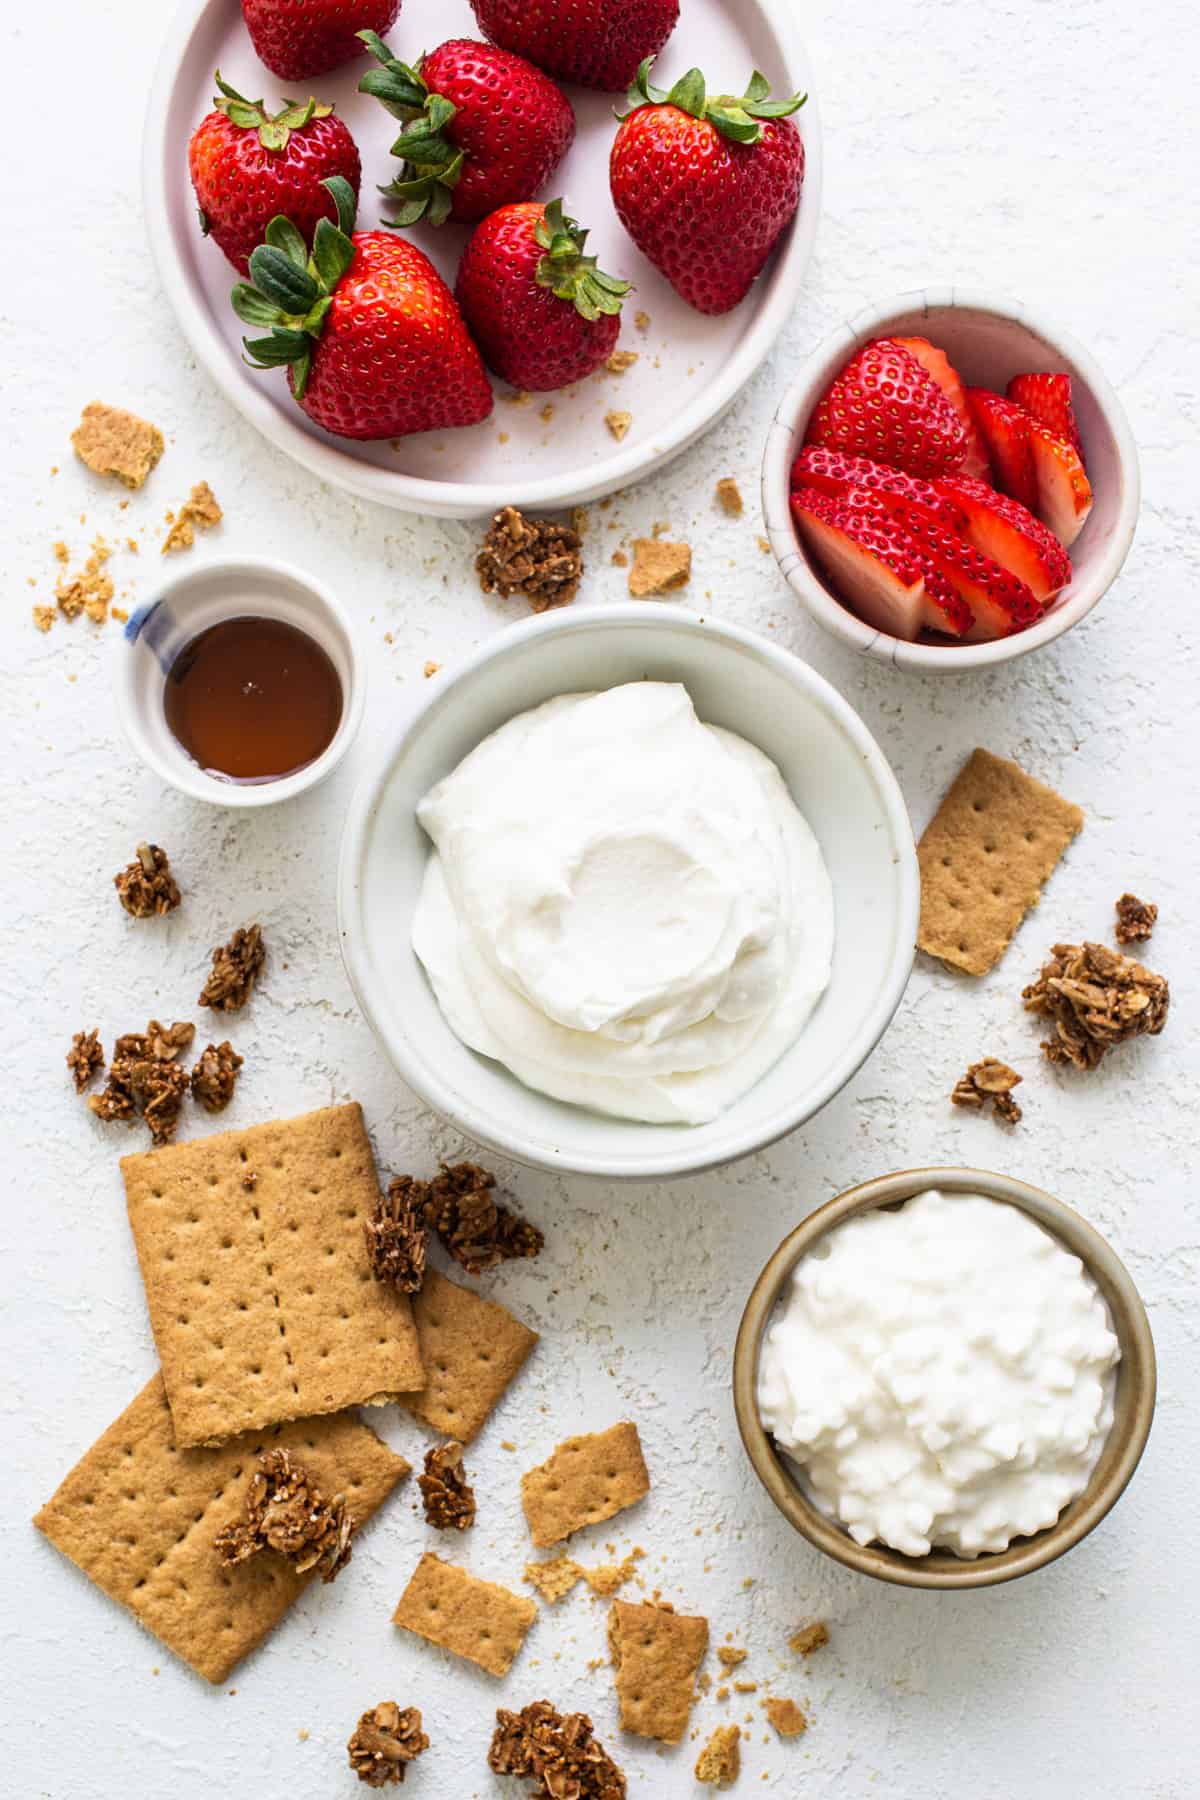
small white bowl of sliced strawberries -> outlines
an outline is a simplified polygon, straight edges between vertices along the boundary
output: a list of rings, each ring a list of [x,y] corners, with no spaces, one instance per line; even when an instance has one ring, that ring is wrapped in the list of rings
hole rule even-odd
[[[859,316],[814,352],[783,399],[768,436],[763,469],[764,518],[781,570],[812,616],[851,646],[900,668],[954,672],[1006,662],[1056,638],[1081,620],[1115,581],[1132,541],[1141,493],[1136,448],[1121,403],[1087,351],[1022,306],[947,289],[896,298]]]

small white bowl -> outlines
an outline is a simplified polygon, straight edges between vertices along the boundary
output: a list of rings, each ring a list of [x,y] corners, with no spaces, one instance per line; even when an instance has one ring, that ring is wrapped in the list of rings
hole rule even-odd
[[[550,614],[506,629],[448,679],[444,675],[413,717],[399,729],[353,798],[343,840],[338,889],[339,923],[345,966],[363,1012],[403,1079],[433,1108],[481,1145],[535,1167],[615,1178],[645,1179],[685,1175],[754,1152],[798,1127],[838,1092],[874,1048],[899,1004],[911,970],[919,904],[919,880],[912,832],[899,787],[880,749],[846,701],[806,664],[749,632],[661,604],[629,602]],[[657,1125],[611,1118],[556,1101],[524,1086],[503,1067],[466,1048],[447,1025],[411,944],[411,925],[431,846],[415,818],[420,798],[504,721],[561,693],[593,691],[644,678],[684,683],[702,719],[745,736],[775,761],[820,844],[835,891],[836,941],[831,983],[798,1041],[759,1083],[716,1120],[700,1126]]]
[[[779,405],[767,437],[762,474],[763,510],[770,542],[785,578],[812,617],[855,649],[904,670],[960,673],[1016,659],[1059,637],[1087,615],[1117,578],[1134,537],[1140,501],[1140,476],[1136,446],[1123,408],[1103,373],[1083,346],[1021,303],[946,287],[905,294],[867,309],[825,340],[804,364]],[[791,468],[816,403],[848,359],[872,337],[925,335],[946,353],[967,384],[1002,391],[1016,373],[1064,370],[1072,376],[1074,403],[1095,505],[1072,550],[1073,579],[1039,623],[1012,637],[976,645],[911,644],[874,629],[838,599],[813,564],[794,527],[789,502]]]
[[[133,749],[163,780],[191,797],[224,807],[259,808],[280,803],[317,785],[337,766],[358,732],[365,702],[364,667],[349,617],[325,586],[290,565],[272,559],[242,558],[201,562],[165,583],[154,600],[133,613],[112,652],[112,684],[119,721]],[[320,757],[291,775],[252,785],[223,780],[202,769],[187,753],[168,727],[164,707],[165,676],[181,649],[199,633],[227,619],[248,615],[282,620],[305,632],[323,648],[336,668],[343,692],[342,718],[334,738]]]

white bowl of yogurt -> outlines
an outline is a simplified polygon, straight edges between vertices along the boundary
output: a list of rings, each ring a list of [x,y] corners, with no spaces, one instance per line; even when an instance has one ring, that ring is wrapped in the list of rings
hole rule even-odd
[[[346,826],[339,878],[339,919],[346,966],[362,1009],[400,1074],[422,1099],[479,1144],[539,1167],[620,1178],[679,1176],[751,1153],[799,1126],[842,1087],[878,1042],[899,1003],[911,968],[920,892],[912,832],[894,775],[864,725],[832,687],[798,659],[741,629],[663,605],[632,603],[549,614],[507,630],[434,690],[397,733],[356,795]]]

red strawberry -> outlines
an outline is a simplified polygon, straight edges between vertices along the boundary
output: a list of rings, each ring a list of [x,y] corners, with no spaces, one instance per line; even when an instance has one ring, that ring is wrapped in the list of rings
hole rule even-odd
[[[965,516],[964,535],[968,542],[1023,580],[1039,601],[1046,602],[1072,580],[1070,559],[1053,533],[1017,500],[1001,495],[985,483],[963,476],[942,478],[936,484],[937,491],[957,506]]]
[[[908,352],[887,338],[870,341],[848,362],[817,405],[807,430],[807,441],[890,465],[926,479],[960,469],[966,453],[966,435],[960,420],[940,388]]]
[[[1006,391],[1009,400],[1022,407],[1036,423],[1040,424],[1056,436],[1066,439],[1082,457],[1083,449],[1073,408],[1071,377],[1065,373],[1034,373],[1015,376],[1009,383]]]
[[[975,388],[967,390],[968,404],[989,451],[994,479],[999,489],[1033,510],[1037,503],[1037,489],[1029,431],[1030,421],[1022,409],[989,390]]]
[[[242,13],[255,50],[261,61],[278,77],[289,80],[305,79],[324,73],[364,54],[356,34],[365,28],[383,34],[395,23],[402,0],[242,0]]]
[[[536,0],[472,0],[473,9],[483,32],[491,41],[523,56],[551,75],[588,87],[617,92],[628,87],[644,58],[658,55],[678,20],[679,0],[557,0],[557,4]]]
[[[852,489],[875,490],[885,495],[894,494],[926,507],[938,521],[961,533],[967,518],[960,508],[930,483],[891,467],[815,445],[808,445],[800,452],[792,468],[792,489],[809,486],[837,497]]]
[[[860,489],[839,498],[813,488],[800,488],[791,494],[793,516],[801,536],[848,604],[869,624],[890,636],[913,642],[922,630],[933,630],[960,637],[972,627],[971,610],[907,531],[901,527],[878,495]]]
[[[405,160],[398,177],[382,191],[401,202],[392,225],[409,226],[424,216],[437,225],[448,217],[467,222],[477,221],[507,202],[528,200],[548,181],[574,139],[575,119],[571,106],[555,84],[524,58],[473,40],[450,39],[411,67],[396,60],[376,33],[359,34],[383,67],[367,71],[358,88],[376,97],[405,125],[391,152]]]
[[[900,337],[895,340],[915,358],[942,390],[958,415],[967,437],[967,452],[961,469],[965,475],[990,480],[990,467],[987,452],[969,409],[964,384],[943,350],[924,337]]]
[[[1078,536],[1092,508],[1093,494],[1081,458],[1069,442],[1056,436],[1037,423],[1029,428],[1037,485],[1037,514],[1066,548],[1070,547]]]
[[[354,232],[354,196],[346,182],[334,177],[326,183],[338,206],[339,226],[319,220],[310,254],[292,222],[277,216],[249,260],[253,285],[237,283],[230,298],[243,322],[271,328],[271,335],[243,342],[254,367],[289,366],[289,386],[300,406],[318,425],[341,437],[376,439],[478,423],[492,411],[493,396],[480,359],[451,294],[427,257],[407,240],[385,231]]]
[[[975,620],[964,636],[967,642],[988,641],[1014,634],[1035,623],[1044,610],[1026,583],[988,556],[943,527],[931,524],[927,513],[900,500],[892,500],[893,516],[913,537],[969,607]]]
[[[563,213],[561,199],[544,206],[531,201],[500,208],[478,226],[464,251],[455,294],[469,328],[490,369],[516,388],[538,391],[558,388],[585,377],[606,360],[619,336],[621,303],[631,284],[606,275],[582,252],[587,234]]]
[[[708,97],[702,73],[693,68],[667,93],[649,84],[650,57],[639,68],[610,156],[610,184],[619,217],[641,250],[689,304],[705,314],[725,314],[744,297],[798,207],[804,171],[804,147],[788,115],[803,105],[804,95],[773,103],[766,79],[755,70],[744,97]]]
[[[267,116],[261,100],[249,102],[223,81],[218,71],[215,78],[220,94],[189,140],[189,167],[202,225],[241,274],[247,274],[249,254],[260,243],[269,220],[281,212],[290,218],[309,244],[319,218],[337,219],[337,208],[321,181],[330,176],[342,176],[357,196],[361,171],[358,151],[348,130],[329,105],[286,103],[282,112]]]

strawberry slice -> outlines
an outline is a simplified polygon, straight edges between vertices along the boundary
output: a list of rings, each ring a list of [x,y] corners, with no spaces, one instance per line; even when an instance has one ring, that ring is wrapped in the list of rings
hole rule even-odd
[[[862,489],[836,497],[811,487],[794,490],[790,501],[799,533],[848,605],[867,623],[893,637],[913,642],[924,628],[961,637],[972,627],[972,613],[952,583],[945,579],[910,534],[899,525],[879,495]],[[913,512],[925,518],[922,508],[913,507]]]
[[[1056,436],[1041,425],[1033,424],[1030,429],[1031,444],[1037,483],[1037,514],[1066,548],[1070,547],[1078,536],[1091,510],[1093,499],[1092,490],[1079,454],[1067,440]]]
[[[805,441],[862,457],[927,478],[961,469],[967,450],[966,434],[958,416],[940,388],[909,352],[887,338],[870,341],[850,359],[816,406]]]
[[[960,419],[967,437],[967,449],[961,472],[969,477],[990,480],[991,474],[989,459],[984,442],[971,414],[963,381],[943,350],[924,337],[904,337],[894,340],[913,356],[942,390]]]
[[[1025,582],[1037,600],[1045,603],[1071,581],[1071,560],[1053,533],[1019,501],[999,494],[984,482],[960,476],[940,478],[935,489],[949,499],[966,516],[963,534],[968,542]]]
[[[968,404],[989,452],[993,477],[998,488],[1033,511],[1037,503],[1037,491],[1030,440],[1030,419],[1020,407],[987,389],[973,388],[967,390]]]
[[[961,597],[973,613],[973,624],[963,635],[966,642],[982,642],[1013,635],[1036,622],[1044,609],[1027,584],[992,558],[942,526],[931,524],[925,511],[894,498],[891,504],[894,518],[916,541],[918,546]]]
[[[1071,378],[1067,373],[1029,373],[1016,376],[1007,384],[1007,397],[1026,411],[1034,421],[1072,445],[1082,459],[1083,448],[1073,407]]]
[[[853,488],[894,494],[926,507],[938,522],[960,531],[965,527],[965,515],[952,500],[941,493],[930,483],[895,468],[817,445],[810,445],[801,450],[793,466],[791,480],[792,490],[808,486],[834,496],[844,495]]]

